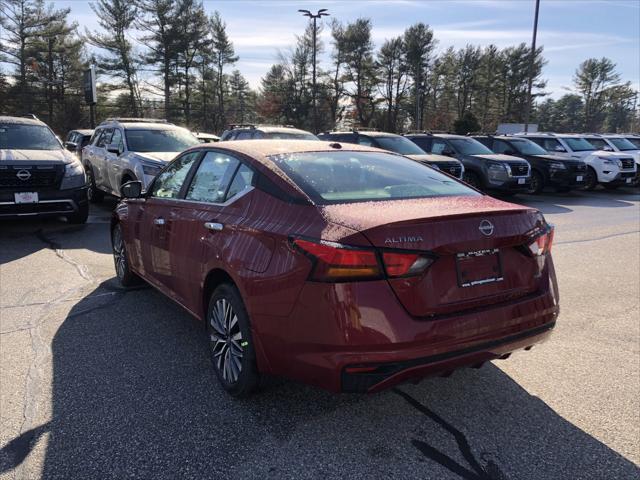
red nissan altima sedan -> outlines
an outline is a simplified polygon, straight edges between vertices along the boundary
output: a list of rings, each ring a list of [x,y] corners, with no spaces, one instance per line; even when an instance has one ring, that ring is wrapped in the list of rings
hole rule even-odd
[[[214,369],[223,387],[232,395],[246,395],[255,388],[261,374],[279,375],[339,392],[374,392],[401,383],[506,356],[512,351],[538,343],[551,332],[559,312],[558,291],[551,254],[553,229],[537,210],[493,199],[434,169],[396,154],[351,144],[272,140],[256,140],[203,145],[184,152],[163,169],[145,194],[137,181],[123,188],[124,199],[114,211],[111,233],[117,277],[125,286],[144,279],[206,324]]]

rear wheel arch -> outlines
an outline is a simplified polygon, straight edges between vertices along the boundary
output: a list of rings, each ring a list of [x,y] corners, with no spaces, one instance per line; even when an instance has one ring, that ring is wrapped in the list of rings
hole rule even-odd
[[[205,326],[206,328],[206,319],[209,303],[211,296],[217,287],[225,283],[232,285],[240,290],[240,288],[228,272],[220,268],[213,268],[207,275],[203,283],[201,305],[202,311],[201,311]]]

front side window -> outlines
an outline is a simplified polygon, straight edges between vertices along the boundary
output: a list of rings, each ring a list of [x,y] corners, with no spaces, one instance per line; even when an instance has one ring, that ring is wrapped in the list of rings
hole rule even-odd
[[[426,152],[430,152],[431,150],[432,139],[427,137],[414,137],[409,140],[411,141],[417,145],[423,150]]]
[[[450,150],[449,146],[447,144],[444,140],[440,139],[433,139],[431,146],[430,153],[441,155],[442,155],[444,151],[446,151]]]
[[[507,152],[512,153],[514,149],[506,142],[499,140],[495,140],[494,144],[493,145],[492,151],[499,154],[506,154]]]
[[[0,123],[0,149],[48,150],[57,150],[62,148],[55,136],[48,127],[41,125],[35,125],[12,123],[4,124]]]
[[[472,138],[451,138],[450,141],[454,149],[464,155],[489,155],[494,153],[485,146],[476,140]]]
[[[380,148],[394,152],[403,155],[424,155],[426,152],[413,142],[403,137],[379,136],[376,140]]]
[[[374,144],[373,140],[365,136],[360,135],[359,134],[357,138],[357,142],[359,145],[368,146],[374,146]]]
[[[104,129],[96,144],[97,147],[103,148],[110,143],[112,134],[113,134],[113,129]]]
[[[151,197],[171,199],[178,197],[189,172],[200,153],[197,151],[183,155],[176,159],[163,171],[158,175],[153,184],[151,192]]]
[[[223,203],[226,191],[232,176],[239,164],[238,160],[224,153],[211,151],[206,154],[196,172],[186,194],[186,199],[200,202],[215,203]]]
[[[608,143],[603,139],[599,138],[589,138],[588,141],[590,143],[597,149],[600,150],[612,150],[612,149]]]
[[[253,135],[253,131],[247,130],[242,131],[238,132],[234,138],[236,140],[243,140],[252,139]]]
[[[631,144],[635,146],[635,149],[640,149],[640,137],[637,138],[633,137],[628,137],[630,138],[625,138],[625,140],[629,141]]]
[[[135,152],[180,152],[200,143],[198,139],[188,130],[179,128],[174,128],[170,129],[127,129],[125,134],[129,150]]]
[[[568,145],[571,150],[575,152],[586,151],[592,151],[596,149],[590,142],[583,138],[566,137],[562,139]]]
[[[476,196],[480,194],[461,183],[429,167],[409,159],[382,152],[316,152],[283,154],[270,157],[293,182],[318,204],[344,203],[353,202],[451,196]]]
[[[119,147],[121,152],[124,149],[123,142],[122,132],[118,129],[115,129],[112,135],[110,142],[110,144],[114,144]]]

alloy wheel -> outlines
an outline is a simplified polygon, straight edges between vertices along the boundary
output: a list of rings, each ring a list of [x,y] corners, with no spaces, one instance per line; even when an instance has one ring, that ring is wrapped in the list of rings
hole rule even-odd
[[[122,233],[120,228],[116,227],[113,232],[113,256],[114,254],[116,272],[118,276],[118,278],[123,279],[126,273],[126,257],[124,243],[122,237]]]
[[[210,342],[214,363],[225,381],[231,384],[237,382],[242,369],[243,350],[241,344],[243,340],[238,317],[231,304],[226,298],[217,300],[211,312],[209,321],[211,326],[210,335]]]

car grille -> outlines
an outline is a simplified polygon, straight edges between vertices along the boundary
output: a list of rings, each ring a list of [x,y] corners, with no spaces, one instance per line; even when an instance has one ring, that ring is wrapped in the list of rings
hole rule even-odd
[[[455,177],[460,178],[462,171],[462,165],[456,162],[452,162],[446,163],[443,162],[435,164],[440,168],[440,170],[445,172]]]
[[[631,158],[621,158],[620,160],[622,164],[622,168],[625,169],[632,169],[634,166],[635,161]]]
[[[58,189],[63,173],[63,165],[9,165],[7,166],[0,166],[0,188],[5,188],[22,190],[27,189],[49,188]]]
[[[511,175],[514,176],[527,176],[529,173],[529,165],[524,163],[522,163],[508,162],[509,166],[511,170]]]

